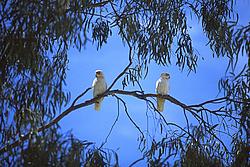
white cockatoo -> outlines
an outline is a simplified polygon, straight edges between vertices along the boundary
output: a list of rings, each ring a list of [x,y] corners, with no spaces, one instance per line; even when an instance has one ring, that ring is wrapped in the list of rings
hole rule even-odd
[[[169,83],[170,75],[167,73],[162,73],[159,79],[157,80],[156,85],[156,93],[162,95],[167,95],[169,92]],[[162,112],[164,109],[164,105],[165,99],[158,97],[157,98],[157,107],[158,111]]]
[[[95,73],[96,78],[94,80],[92,85],[93,89],[93,97],[95,97],[105,92],[107,88],[107,86],[104,76],[103,72],[100,70],[96,70]],[[99,111],[101,107],[101,103],[103,100],[103,98],[98,99],[95,103],[95,107],[93,108],[97,111]]]

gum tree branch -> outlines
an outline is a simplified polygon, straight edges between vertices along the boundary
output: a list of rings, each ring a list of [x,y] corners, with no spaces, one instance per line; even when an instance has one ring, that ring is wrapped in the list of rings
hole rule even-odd
[[[38,133],[47,129],[58,123],[59,121],[70,113],[76,110],[93,104],[94,103],[100,98],[112,95],[118,95],[116,94],[131,96],[135,97],[139,99],[148,101],[152,103],[153,106],[153,102],[152,102],[146,98],[151,97],[160,97],[165,99],[174,104],[179,106],[184,109],[191,112],[195,111],[196,109],[189,106],[181,102],[175,98],[169,95],[161,95],[149,93],[147,95],[140,91],[134,91],[116,90],[112,90],[108,91],[101,95],[91,99],[85,101],[79,104],[75,104],[77,100],[90,90],[92,88],[87,88],[84,92],[75,99],[70,107],[63,112],[50,122],[43,126],[32,132],[27,133],[27,134],[22,136],[18,139],[12,143],[0,149],[0,154],[1,154],[10,150],[16,147],[29,138],[34,132]],[[172,123],[168,123],[160,112],[158,112],[164,120],[164,122],[168,125],[172,125]],[[189,133],[182,128],[180,127],[179,126],[180,129],[185,131],[187,133]],[[215,100],[211,100],[212,103]]]
[[[114,127],[118,121],[120,114],[120,104],[119,106],[120,102],[119,104],[119,99],[117,99],[117,114],[116,118],[111,127],[108,134],[105,139],[105,140],[101,145],[99,148],[100,149],[107,143],[108,139],[112,132]]]
[[[81,94],[73,101],[71,106],[74,106],[77,101],[78,100],[83,96],[91,89],[93,88],[91,87],[88,88]]]
[[[116,95],[114,95],[115,97],[123,103],[124,108],[125,112],[129,119],[138,130],[141,134],[144,139],[144,134],[143,133],[139,127],[134,121],[131,117],[128,112],[128,109],[124,100]]]

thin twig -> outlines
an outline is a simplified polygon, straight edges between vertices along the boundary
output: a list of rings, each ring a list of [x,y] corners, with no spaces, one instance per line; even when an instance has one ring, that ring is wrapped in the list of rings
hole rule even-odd
[[[216,103],[220,102],[219,103],[225,102],[227,99],[227,97],[223,97],[219,98],[206,101],[202,103],[194,105],[190,105],[187,107],[200,107],[206,105],[207,104]]]
[[[184,110],[184,114],[187,125],[188,132],[190,132],[189,123],[187,116],[186,111],[187,110],[183,109]]]
[[[143,156],[143,157],[135,161],[131,164],[128,166],[131,167],[135,165],[135,164],[145,159],[145,156]]]
[[[125,112],[129,119],[138,130],[141,134],[143,138],[145,137],[143,133],[139,127],[134,121],[129,114],[128,111],[125,101],[116,95],[113,95],[122,102],[124,107]]]
[[[112,125],[112,126],[108,134],[105,139],[105,140],[99,148],[100,149],[106,144],[108,139],[110,135],[113,130],[113,129],[119,118],[120,112],[119,99],[117,99],[117,106],[118,104],[117,114],[116,118],[113,124]]]
[[[83,96],[91,89],[93,88],[91,87],[88,88],[81,94],[77,97],[75,99],[72,103],[71,106],[74,106],[78,99],[79,99]]]

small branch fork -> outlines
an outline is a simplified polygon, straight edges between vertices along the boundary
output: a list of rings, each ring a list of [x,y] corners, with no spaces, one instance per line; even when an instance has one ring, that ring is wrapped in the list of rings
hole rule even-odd
[[[34,131],[38,133],[47,129],[58,123],[60,120],[70,113],[78,109],[91,105],[96,102],[99,98],[109,96],[111,95],[117,97],[118,94],[123,95],[132,96],[139,99],[144,100],[151,102],[151,101],[146,98],[151,97],[160,97],[165,99],[169,101],[174,104],[179,106],[187,111],[189,111],[192,113],[196,112],[196,114],[202,110],[196,108],[199,107],[204,107],[203,105],[210,103],[221,102],[223,102],[229,98],[225,97],[207,101],[197,105],[191,105],[189,106],[181,102],[173,97],[169,95],[159,95],[150,93],[146,94],[140,91],[134,91],[116,90],[112,90],[108,91],[101,95],[91,99],[78,104],[76,104],[77,101],[91,89],[91,88],[92,87],[88,88],[80,95],[75,99],[70,107],[63,112],[50,122]],[[29,133],[21,137],[12,143],[0,149],[0,154],[1,154],[14,148],[21,144],[24,141],[28,139],[32,134],[32,132],[29,132]],[[122,101],[120,97],[119,99],[124,105],[124,101]],[[163,118],[164,118],[160,112],[158,112]],[[153,106],[156,111],[158,110]],[[135,122],[134,125],[136,125]],[[209,111],[211,110],[206,110]]]

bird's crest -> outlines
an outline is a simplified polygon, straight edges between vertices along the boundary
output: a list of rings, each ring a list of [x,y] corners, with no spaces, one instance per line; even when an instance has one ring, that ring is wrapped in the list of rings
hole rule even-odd
[[[170,74],[167,73],[163,73],[162,72],[161,77],[166,79],[170,79]]]

